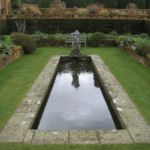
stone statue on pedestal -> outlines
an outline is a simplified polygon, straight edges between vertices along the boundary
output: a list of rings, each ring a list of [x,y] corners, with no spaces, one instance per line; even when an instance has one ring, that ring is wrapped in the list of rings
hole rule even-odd
[[[73,57],[78,57],[79,58],[83,56],[80,52],[80,46],[82,45],[79,44],[79,40],[81,33],[80,35],[79,31],[76,30],[74,33],[71,33],[71,38],[73,39],[72,46],[71,54],[68,56]]]

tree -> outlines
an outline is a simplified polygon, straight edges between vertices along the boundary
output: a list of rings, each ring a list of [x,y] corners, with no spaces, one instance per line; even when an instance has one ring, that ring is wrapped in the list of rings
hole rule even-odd
[[[150,0],[146,0],[146,9],[150,9]]]
[[[38,4],[39,2],[39,0],[22,0],[20,1],[24,4]]]
[[[118,3],[117,8],[120,8],[125,9],[128,4],[131,3],[135,3],[136,4],[138,8],[143,9],[145,9],[146,3],[146,1],[144,0],[118,0]]]
[[[40,0],[38,4],[38,8],[49,8],[50,6],[48,5],[54,1],[55,0]]]
[[[115,8],[116,4],[116,0],[100,0],[100,4],[103,4],[105,8]]]

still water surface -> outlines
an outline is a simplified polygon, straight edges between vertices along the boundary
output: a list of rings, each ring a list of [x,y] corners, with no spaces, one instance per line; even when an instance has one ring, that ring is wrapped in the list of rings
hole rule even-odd
[[[76,60],[71,62],[69,61],[61,62],[58,69],[54,84],[49,97],[46,105],[41,119],[37,130],[112,130],[116,129],[115,125],[106,103],[102,93],[98,82],[97,77],[91,62],[84,61],[80,62]]]

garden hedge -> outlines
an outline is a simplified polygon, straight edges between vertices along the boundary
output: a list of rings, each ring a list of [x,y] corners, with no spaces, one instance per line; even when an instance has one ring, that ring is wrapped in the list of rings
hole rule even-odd
[[[26,19],[26,28],[25,33],[28,34],[32,34],[36,32],[36,31],[40,31],[44,33],[50,34],[61,33],[70,33],[75,31],[76,30],[77,30],[82,33],[92,33],[99,32],[108,33],[114,30],[119,34],[129,33],[134,34],[146,33],[145,22],[144,20],[127,20],[111,19],[113,20],[105,19],[38,19]],[[11,34],[13,32],[18,32],[15,24],[13,19],[8,19],[7,22],[7,34]]]

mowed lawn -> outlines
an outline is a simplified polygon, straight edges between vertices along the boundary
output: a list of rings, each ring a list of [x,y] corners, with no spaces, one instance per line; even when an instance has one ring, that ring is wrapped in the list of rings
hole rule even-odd
[[[31,87],[35,80],[38,76],[52,55],[67,55],[71,52],[71,48],[46,47],[39,47],[33,54],[29,55],[24,55],[4,68],[0,72],[0,132],[3,128],[24,97]],[[81,48],[81,54],[88,55],[95,54],[100,56],[122,86],[125,90],[134,103],[149,123],[150,125],[150,69],[140,63],[125,53],[118,48],[114,48],[100,47],[98,48]],[[116,145],[100,145],[102,144],[94,145],[70,145],[72,144],[66,145],[37,145],[18,143],[0,143],[0,150],[45,150],[67,150],[71,149],[76,150],[90,150],[88,149],[95,150],[128,150],[130,149],[135,150],[150,150],[150,144],[142,144]]]

